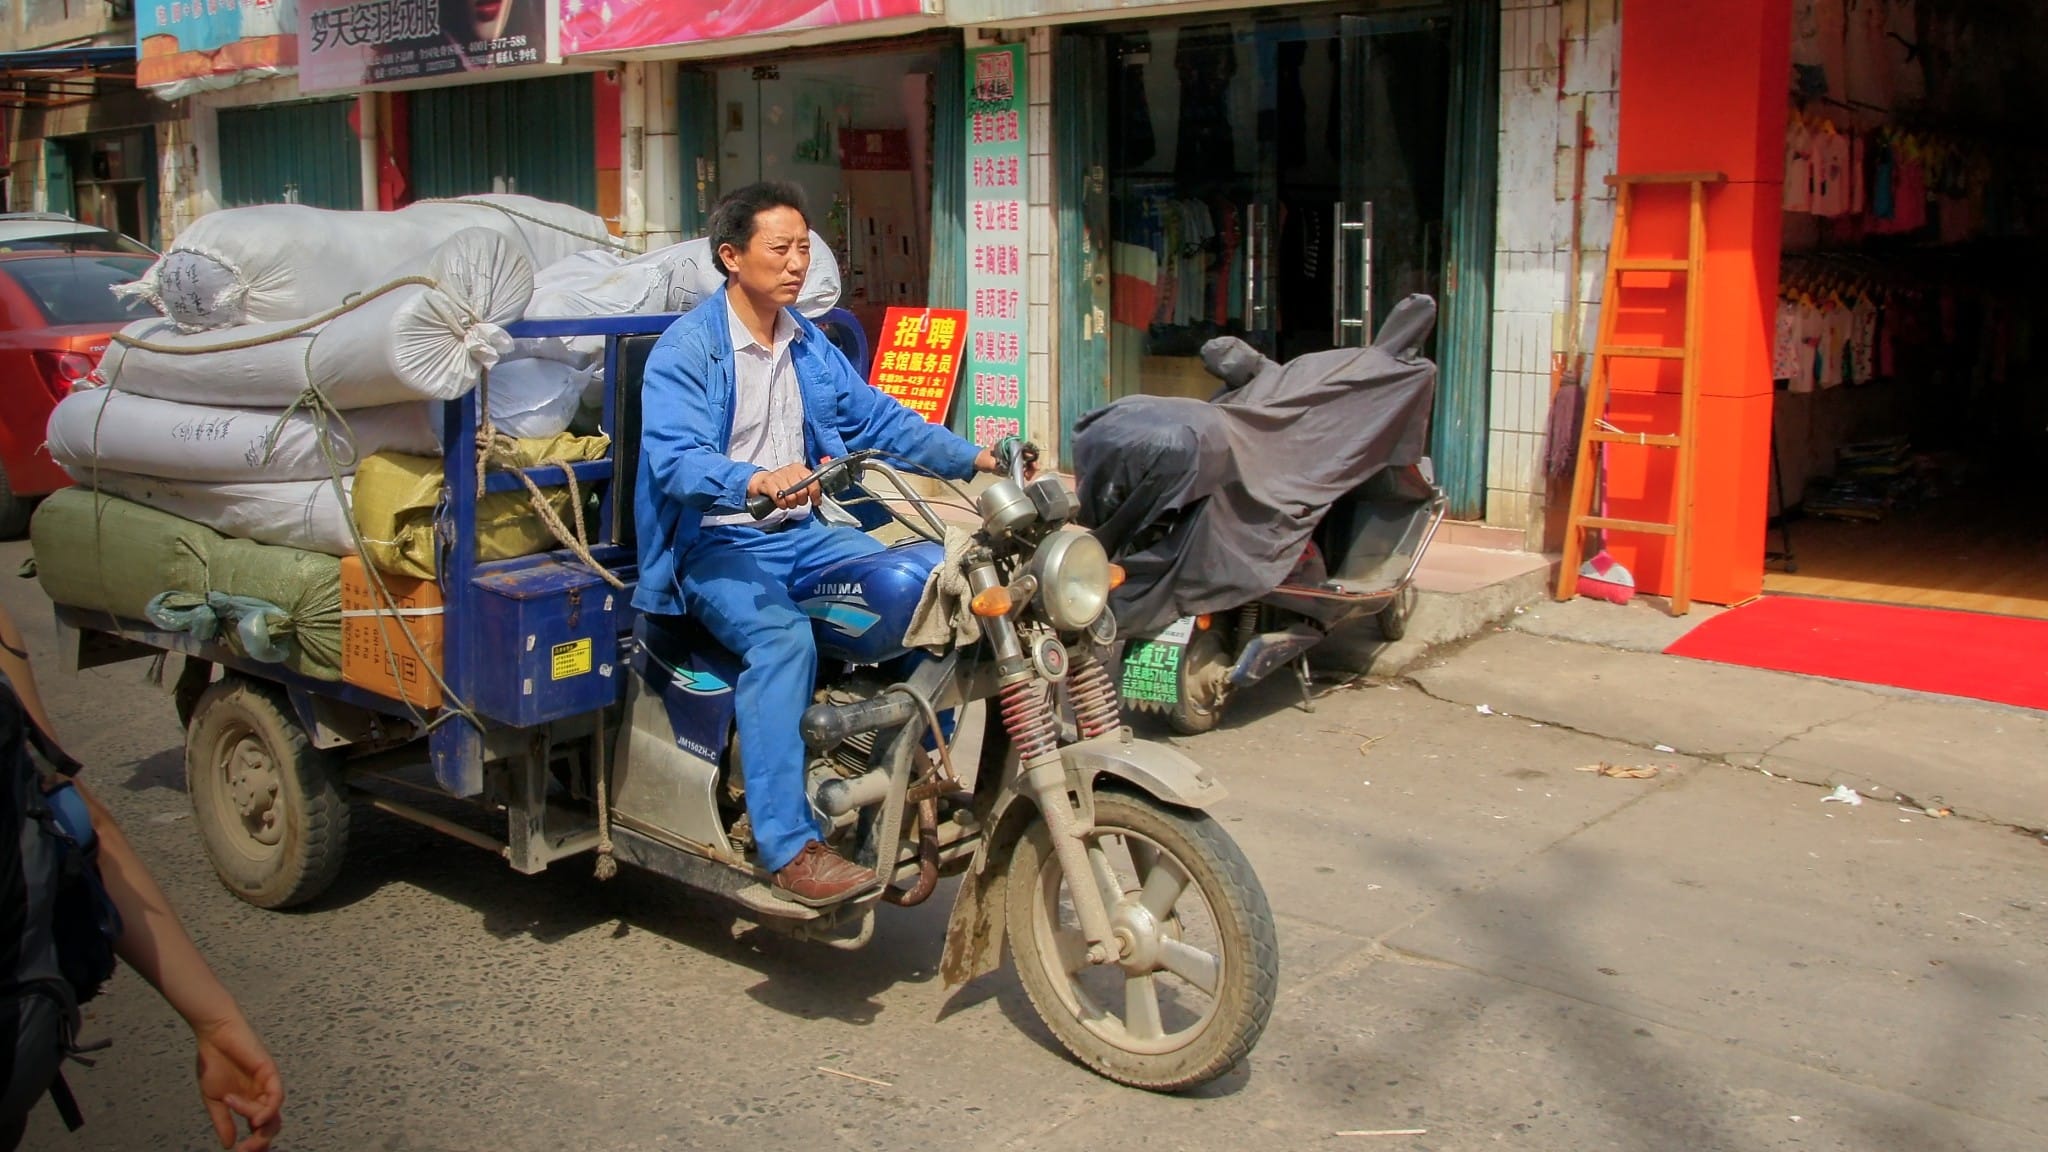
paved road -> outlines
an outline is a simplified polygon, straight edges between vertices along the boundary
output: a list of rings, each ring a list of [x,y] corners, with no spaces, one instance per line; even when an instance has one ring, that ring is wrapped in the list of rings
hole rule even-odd
[[[1477,711],[1490,639],[1449,660],[1445,680],[1335,690],[1312,716],[1290,707],[1291,684],[1248,698],[1230,726],[1187,746],[1219,769],[1236,794],[1219,814],[1258,867],[1278,914],[1285,974],[1277,1014],[1249,1065],[1191,1098],[1159,1098],[1110,1086],[1059,1056],[1007,969],[948,996],[933,974],[945,910],[935,904],[885,919],[869,951],[848,956],[765,934],[644,875],[598,884],[579,861],[527,879],[433,833],[358,809],[352,866],[331,895],[299,913],[268,914],[240,904],[214,882],[191,825],[171,704],[137,663],[70,677],[56,671],[46,606],[32,582],[5,580],[0,597],[30,628],[58,723],[281,1059],[289,1091],[285,1148],[325,1150],[1013,1147],[1529,1149],[2040,1149],[2048,1138],[2048,846],[1993,820],[1926,820],[1887,804],[1821,805],[1819,787],[1604,737],[1583,717],[1569,727]],[[91,1008],[89,1032],[117,1039],[98,1067],[72,1076],[90,1123],[69,1137],[45,1109],[27,1137],[31,1149],[197,1149],[209,1146],[182,1026],[129,974]],[[1658,765],[1654,780],[1605,779],[1575,769],[1600,762]],[[1954,755],[1966,764],[1977,711],[1957,710]],[[1555,644],[1557,673],[1611,654]],[[888,1082],[886,1089],[817,1073],[821,1065]],[[1344,1137],[1342,1131],[1412,1128],[1420,1137]],[[26,547],[0,545],[0,568],[12,571]]]

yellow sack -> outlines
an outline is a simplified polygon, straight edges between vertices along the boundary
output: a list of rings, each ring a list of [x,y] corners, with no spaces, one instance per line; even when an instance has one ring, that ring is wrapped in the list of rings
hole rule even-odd
[[[441,498],[445,464],[441,459],[384,452],[364,457],[358,469],[352,496],[354,520],[363,539],[364,559],[382,571],[428,579],[437,577],[434,514]],[[561,546],[532,508],[530,493],[524,490],[487,495],[478,502],[477,535],[480,562],[513,558],[548,551]],[[510,440],[508,466],[533,467],[549,463],[603,460],[611,449],[608,436],[581,437],[565,433],[550,440]],[[544,487],[553,510],[564,524],[573,524],[569,489]]]

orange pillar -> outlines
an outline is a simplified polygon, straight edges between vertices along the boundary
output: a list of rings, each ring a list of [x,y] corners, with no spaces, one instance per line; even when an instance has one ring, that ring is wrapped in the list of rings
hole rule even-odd
[[[1790,0],[1624,0],[1618,170],[1624,173],[1713,171],[1729,181],[1708,193],[1697,435],[1692,595],[1709,603],[1733,603],[1758,593],[1762,585],[1773,391],[1770,364],[1780,245],[1784,136],[1790,67]],[[1676,453],[1621,447],[1609,451],[1608,514],[1650,521],[1669,519]],[[1611,421],[1626,430],[1667,431],[1676,427],[1679,371],[1674,361],[1616,364]],[[1616,338],[1625,344],[1681,342],[1683,317],[1677,285],[1631,275],[1618,303]],[[1638,257],[1684,255],[1687,193],[1680,188],[1639,190],[1630,244]],[[1634,573],[1638,587],[1666,595],[1672,588],[1668,539],[1617,534],[1608,547]]]

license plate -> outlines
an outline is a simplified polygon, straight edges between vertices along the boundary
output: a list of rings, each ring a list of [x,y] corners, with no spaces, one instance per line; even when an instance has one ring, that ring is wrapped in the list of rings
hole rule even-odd
[[[1183,618],[1156,637],[1132,641],[1126,648],[1123,658],[1121,693],[1130,702],[1173,705],[1180,702],[1181,668],[1194,623],[1193,618]]]

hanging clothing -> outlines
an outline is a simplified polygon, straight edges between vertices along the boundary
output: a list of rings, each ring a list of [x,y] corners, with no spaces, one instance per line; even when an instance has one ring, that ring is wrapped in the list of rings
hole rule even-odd
[[[1120,130],[1113,136],[1114,146],[1118,151],[1118,167],[1128,171],[1140,168],[1150,162],[1156,152],[1156,137],[1145,80],[1145,65],[1149,58],[1151,46],[1149,32],[1140,31],[1126,36],[1118,64],[1119,105],[1121,112]]]
[[[1780,299],[1776,310],[1772,362],[1772,375],[1774,380],[1791,380],[1798,375],[1800,321],[1799,306],[1795,301]]]
[[[1175,162],[1175,176],[1185,184],[1194,184],[1236,171],[1234,134],[1229,100],[1230,90],[1237,68],[1237,43],[1229,25],[1210,25],[1180,30],[1174,59],[1181,90]]]
[[[1891,9],[1888,0],[1846,0],[1845,17],[1846,22],[1844,99],[1882,109],[1892,108],[1891,51],[1886,38]]]
[[[1851,308],[1850,373],[1855,383],[1868,384],[1877,378],[1877,330],[1879,325],[1880,309],[1872,299],[1864,296]]]
[[[1890,107],[1910,107],[1921,103],[1926,98],[1926,76],[1919,32],[1918,0],[1886,0],[1886,35],[1887,83],[1891,96]]]
[[[1813,201],[1813,133],[1803,119],[1795,117],[1788,127],[1786,144],[1785,177],[1782,204],[1783,210],[1790,212],[1811,212]]]
[[[1851,153],[1849,137],[1829,125],[1825,125],[1812,135],[1812,202],[1809,210],[1817,216],[1836,217],[1848,214],[1851,200],[1850,189]]]

